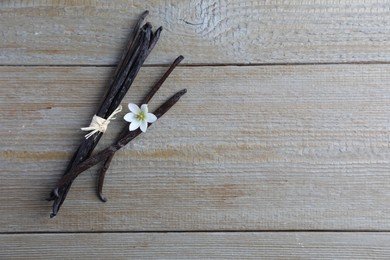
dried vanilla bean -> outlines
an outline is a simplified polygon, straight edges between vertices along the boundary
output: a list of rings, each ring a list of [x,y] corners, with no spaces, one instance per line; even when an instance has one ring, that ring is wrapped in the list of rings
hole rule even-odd
[[[184,57],[180,55],[179,57],[175,59],[175,60],[169,68],[161,78],[154,86],[144,98],[140,103],[140,105],[149,103],[149,102],[162,85],[172,72],[180,63],[184,58]],[[103,166],[99,172],[98,182],[97,183],[97,194],[99,198],[102,202],[106,202],[107,200],[105,196],[102,193],[105,175],[109,167],[112,160],[114,153],[113,155],[109,156],[104,163]],[[120,137],[121,137],[125,136],[128,132],[128,126],[126,125],[121,132]]]
[[[162,28],[160,27],[153,36],[151,25],[148,23],[141,28],[140,27],[148,13],[146,10],[141,16],[136,26],[133,34],[134,38],[130,40],[115,72],[112,80],[110,83],[110,87],[106,94],[104,99],[98,109],[96,115],[106,118],[116,109],[121,102],[135,78],[144,61],[155,45],[159,38]],[[102,135],[101,133],[97,133],[92,138],[84,139],[70,162],[62,178],[63,178],[69,174],[73,168],[90,156],[100,139]],[[55,217],[58,212],[68,193],[72,183],[70,181],[66,186],[62,186],[60,190],[56,188],[51,192],[49,200],[54,200],[53,204],[51,217]]]

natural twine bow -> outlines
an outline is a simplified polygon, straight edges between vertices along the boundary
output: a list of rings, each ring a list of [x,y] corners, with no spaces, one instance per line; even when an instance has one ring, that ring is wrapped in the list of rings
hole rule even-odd
[[[83,131],[92,131],[86,135],[85,136],[86,140],[87,139],[93,135],[98,132],[100,132],[104,133],[107,129],[108,125],[110,122],[110,120],[114,120],[115,119],[114,116],[123,110],[121,105],[116,109],[115,109],[111,115],[106,119],[103,118],[96,115],[94,115],[91,122],[89,127],[84,127],[80,129]]]

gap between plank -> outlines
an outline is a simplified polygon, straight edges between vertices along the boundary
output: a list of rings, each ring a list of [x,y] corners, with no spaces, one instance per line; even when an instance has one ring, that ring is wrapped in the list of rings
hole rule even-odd
[[[14,232],[0,232],[0,235],[15,235],[38,234],[116,234],[114,233],[121,234],[126,233],[130,234],[151,233],[159,234],[172,233],[390,233],[390,230],[341,230],[337,229],[333,230],[290,230],[285,230],[168,230],[164,231],[160,230],[154,231],[96,231],[36,231]]]
[[[318,62],[284,63],[204,63],[182,64],[177,67],[216,67],[235,66],[242,67],[265,66],[297,66],[334,65],[383,65],[390,64],[390,61],[386,62],[380,61],[358,61],[354,62]],[[0,67],[115,67],[118,65],[110,64],[46,64],[48,65],[42,64],[0,64]],[[146,64],[142,67],[169,67],[171,64]]]

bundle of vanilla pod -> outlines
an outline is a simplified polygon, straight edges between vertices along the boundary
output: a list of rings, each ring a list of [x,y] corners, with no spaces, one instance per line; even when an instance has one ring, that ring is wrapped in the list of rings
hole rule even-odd
[[[120,104],[125,96],[144,62],[156,44],[159,39],[162,28],[161,26],[153,33],[151,23],[143,23],[149,11],[145,11],[138,20],[130,40],[127,45],[118,65],[110,82],[106,93],[101,103],[98,107],[90,127],[84,128],[92,131],[85,136],[68,165],[64,173],[54,189],[50,193],[49,201],[53,201],[51,217],[55,217],[64,202],[73,182],[79,174],[97,164],[102,164],[98,175],[97,188],[97,194],[104,203],[106,200],[102,193],[104,178],[115,152],[123,147],[140,134],[144,132],[147,126],[149,126],[166,112],[186,93],[186,89],[181,90],[170,98],[153,113],[148,113],[147,104],[176,66],[182,61],[183,57],[179,56],[162,77],[151,89],[139,105],[129,104],[130,112],[126,117],[130,119],[131,124],[126,126],[121,132],[116,140],[108,147],[92,155],[94,149],[98,143],[113,115],[121,110]],[[154,120],[146,121],[148,114]],[[134,125],[141,127],[135,129]]]

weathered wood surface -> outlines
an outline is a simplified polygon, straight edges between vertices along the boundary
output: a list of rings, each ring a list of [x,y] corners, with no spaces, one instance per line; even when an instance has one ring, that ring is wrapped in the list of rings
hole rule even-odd
[[[105,192],[109,200],[105,205],[96,198],[93,171],[78,177],[58,217],[49,220],[50,204],[43,200],[62,173],[69,158],[84,134],[78,128],[87,125],[104,90],[103,86],[112,68],[78,67],[0,67],[1,110],[0,153],[1,177],[0,188],[0,224],[0,232],[71,231],[242,230],[390,230],[390,184],[387,180],[390,174],[389,120],[390,116],[390,65],[323,65],[311,66],[300,65],[296,66],[216,67],[179,67],[151,103],[151,108],[155,107],[176,91],[186,86],[188,93],[169,113],[115,157],[106,181]],[[137,101],[163,72],[165,68],[143,68],[125,102]],[[120,120],[115,120],[103,140],[102,146],[109,143],[125,123]]]
[[[96,259],[188,258],[215,259],[271,258],[328,259],[389,259],[390,225],[390,101],[390,26],[390,7],[387,0],[225,1],[204,1],[84,0],[78,1],[46,0],[20,1],[0,1],[0,184],[0,259],[63,258]],[[57,218],[49,219],[50,203],[43,201],[60,176],[83,135],[79,128],[88,125],[124,45],[138,16],[145,9],[151,10],[148,19],[156,27],[162,25],[164,30],[161,40],[147,62],[150,66],[144,68],[124,102],[138,101],[165,69],[160,65],[169,63],[180,54],[186,57],[184,65],[217,65],[179,67],[150,105],[153,109],[177,90],[186,87],[189,92],[171,111],[125,149],[117,154],[108,173],[104,192],[109,198],[105,205],[95,195],[95,168],[78,178]],[[110,126],[98,149],[108,145],[125,122],[117,119]]]
[[[183,54],[186,58],[185,63],[193,64],[238,63],[307,63],[330,62],[370,62],[377,61],[388,62],[390,58],[390,8],[387,0],[329,1],[308,0],[304,1],[235,1],[219,0],[191,1],[171,0],[167,1],[123,0],[87,0],[75,1],[41,0],[28,1],[18,0],[2,0],[0,4],[0,64],[14,64],[18,65],[33,64],[100,64],[115,64],[123,47],[132,25],[139,14],[147,8],[151,13],[149,20],[156,26],[161,25],[165,28],[164,35],[156,50],[147,62],[151,64],[166,63],[179,54]]]
[[[141,233],[63,234],[28,234],[0,235],[0,255],[6,259],[124,259],[390,259],[390,245],[390,233],[336,233],[276,232],[266,233]]]

